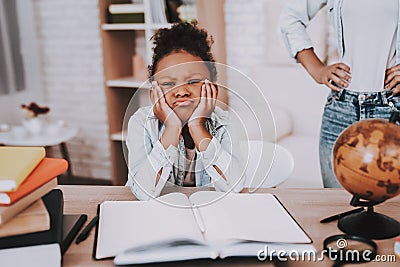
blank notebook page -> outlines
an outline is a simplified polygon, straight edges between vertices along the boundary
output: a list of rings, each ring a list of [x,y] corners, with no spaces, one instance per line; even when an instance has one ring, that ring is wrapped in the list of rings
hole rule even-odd
[[[300,243],[311,243],[310,239],[273,195],[269,194],[228,194],[212,192],[198,192],[191,195],[190,199],[193,204],[202,205],[199,209],[206,226],[205,236],[208,241],[216,241],[232,239],[236,239],[265,242]],[[215,201],[217,195],[219,195],[219,199]]]
[[[97,243],[96,258],[114,257],[119,253],[135,246],[140,246],[156,242],[179,239],[194,239],[203,242],[203,238],[194,219],[191,209],[176,207],[154,200],[148,201],[107,201],[101,204],[98,236]],[[174,193],[158,199],[164,200],[168,203],[174,203],[183,206],[190,207],[190,204],[186,196],[180,193]]]

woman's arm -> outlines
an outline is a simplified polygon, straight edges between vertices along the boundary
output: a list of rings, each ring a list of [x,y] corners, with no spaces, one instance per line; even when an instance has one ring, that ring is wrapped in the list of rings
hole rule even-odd
[[[310,75],[317,83],[326,85],[328,87],[332,90],[336,91],[340,90],[339,86],[344,88],[348,87],[351,78],[349,66],[342,63],[333,64],[327,66],[318,58],[313,49],[311,41],[306,31],[306,27],[309,25],[310,21],[318,12],[321,8],[325,6],[328,1],[326,0],[289,0],[280,18],[280,26],[283,39],[286,46],[291,56],[301,63]]]
[[[296,58],[302,65],[316,82],[320,84],[324,84],[332,90],[339,91],[340,89],[338,85],[342,87],[347,88],[351,80],[350,71],[350,67],[343,63],[338,63],[330,65],[326,65],[318,58],[313,49],[305,49],[297,53]]]
[[[287,48],[291,57],[295,59],[298,52],[308,48],[312,48],[312,43],[308,34],[306,31],[306,28],[309,24],[311,20],[318,12],[321,9],[325,6],[328,0],[287,0],[285,7],[282,13],[281,13],[279,22],[281,34],[285,45]]]

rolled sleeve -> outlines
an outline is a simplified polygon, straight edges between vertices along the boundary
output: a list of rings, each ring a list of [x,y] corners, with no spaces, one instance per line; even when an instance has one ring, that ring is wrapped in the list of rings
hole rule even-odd
[[[143,163],[142,168],[136,173],[132,175],[132,179],[131,190],[134,194],[139,200],[148,200],[155,197],[159,196],[167,181],[172,168],[173,163],[177,160],[178,156],[178,149],[172,145],[165,149],[159,140],[154,145],[152,150],[148,157],[148,161]],[[156,179],[158,172],[162,169],[161,176],[156,186]]]
[[[327,0],[291,0],[287,1],[286,5],[282,13],[281,13],[279,21],[281,34],[284,43],[289,52],[290,56],[295,59],[298,52],[313,47],[311,40],[306,30],[306,28],[311,20],[317,13],[321,9],[327,4]]]
[[[128,133],[126,143],[128,150],[128,170],[129,170],[127,186],[130,186],[132,192],[139,200],[147,200],[151,198],[159,196],[159,195],[170,175],[173,163],[178,159],[178,149],[172,145],[165,149],[159,140],[158,133],[158,120],[150,119],[148,109],[139,109],[130,119],[128,125]],[[156,179],[162,169],[160,178],[156,186]]]
[[[160,141],[157,141],[154,145],[152,151],[149,156],[149,159],[152,164],[156,170],[160,170],[161,168],[165,166],[169,163],[172,164],[176,161],[178,157],[178,153],[179,153],[177,148],[171,145],[166,149],[164,149],[164,148]]]

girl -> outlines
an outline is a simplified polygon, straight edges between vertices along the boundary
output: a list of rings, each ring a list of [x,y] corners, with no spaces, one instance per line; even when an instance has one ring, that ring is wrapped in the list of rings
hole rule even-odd
[[[232,152],[233,143],[227,130],[227,112],[216,106],[218,87],[214,84],[217,74],[210,48],[212,41],[208,39],[207,32],[190,23],[175,24],[171,29],[161,29],[153,37],[155,48],[149,72],[151,82],[150,97],[153,106],[139,109],[129,120],[127,140],[129,173],[128,184],[136,197],[141,200],[145,200],[159,196],[161,191],[167,183],[179,186],[204,186],[212,184],[218,191],[231,191],[238,192],[242,190],[244,177],[243,170]]]
[[[398,28],[400,21],[400,0],[386,0],[382,1],[364,0],[291,0],[282,14],[280,23],[283,38],[291,56],[301,63],[316,82],[325,85],[330,88],[331,92],[327,99],[323,114],[320,138],[320,159],[322,176],[325,187],[340,187],[332,169],[332,151],[335,141],[342,131],[354,122],[364,119],[378,117],[388,119],[393,110],[400,108],[399,94],[400,90],[400,32]],[[330,21],[334,28],[338,41],[339,63],[328,65],[323,64],[313,51],[311,43],[305,29],[316,13],[327,4]]]

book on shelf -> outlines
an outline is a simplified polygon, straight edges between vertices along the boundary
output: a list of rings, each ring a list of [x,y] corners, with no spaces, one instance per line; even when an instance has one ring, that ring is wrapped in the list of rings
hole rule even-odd
[[[145,12],[144,14],[145,9],[143,4],[112,4],[108,6],[108,20],[107,18],[108,23],[145,23]]]
[[[123,14],[140,13],[144,13],[145,11],[144,5],[142,4],[111,4],[108,6],[108,10],[110,14]]]
[[[58,178],[54,177],[53,178],[42,186],[38,188],[29,194],[19,200],[13,204],[8,206],[0,206],[0,225],[8,221],[14,217],[28,207],[37,200],[44,196],[45,195],[57,186],[57,179]]]
[[[0,148],[0,191],[4,192],[8,192],[15,191],[18,187],[30,173],[45,156],[45,149],[42,147],[14,147],[4,146]]]
[[[99,205],[99,223],[97,227],[94,252],[94,259],[101,259],[114,257],[114,264],[118,265],[173,261],[206,258],[223,258],[231,256],[257,256],[257,252],[267,245],[271,250],[275,249],[289,251],[296,249],[300,252],[309,249],[315,250],[311,240],[281,204],[275,196],[270,194],[226,194],[222,192],[203,192],[193,193],[189,198],[181,193],[171,193],[149,201],[106,201]]]
[[[10,205],[16,202],[50,181],[67,170],[68,166],[68,162],[66,160],[58,158],[44,158],[28,176],[15,192],[0,192],[0,206]]]
[[[109,14],[108,18],[108,22],[111,23],[115,24],[120,23],[143,23],[145,22],[145,18],[144,13],[132,13],[130,14]]]
[[[49,230],[50,228],[50,218],[45,205],[41,199],[39,199],[30,206],[6,223],[0,225],[0,237],[3,237],[17,235],[35,232]]]

